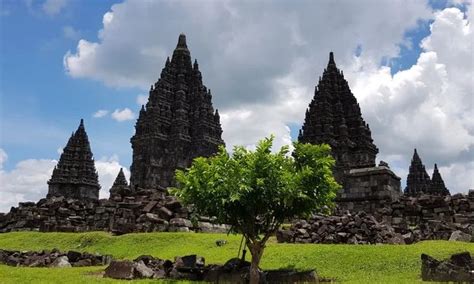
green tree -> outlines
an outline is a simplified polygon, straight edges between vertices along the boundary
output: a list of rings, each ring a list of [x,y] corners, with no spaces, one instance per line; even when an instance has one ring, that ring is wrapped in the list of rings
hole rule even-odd
[[[289,155],[288,145],[283,147],[276,153],[271,152],[273,141],[273,136],[260,141],[255,151],[248,150],[241,146],[235,147],[231,156],[222,145],[217,155],[207,158],[199,157],[194,160],[191,167],[184,171],[178,170],[176,174],[177,187],[172,190],[185,204],[193,204],[198,214],[216,217],[215,222],[231,225],[233,231],[243,235],[252,257],[250,273],[250,283],[258,283],[259,279],[258,267],[267,241],[276,231],[285,220],[300,217],[304,217],[317,210],[322,210],[331,205],[339,186],[333,178],[332,171],[334,160],[330,154],[330,147],[326,145],[316,145],[295,143],[293,154]]]

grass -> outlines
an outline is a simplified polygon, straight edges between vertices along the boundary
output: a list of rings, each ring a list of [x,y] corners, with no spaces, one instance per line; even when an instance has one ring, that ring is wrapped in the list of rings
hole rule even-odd
[[[474,243],[439,241],[426,241],[411,245],[334,245],[312,244],[278,244],[271,239],[265,251],[261,265],[263,269],[294,268],[299,270],[314,269],[323,277],[335,279],[339,282],[356,283],[420,283],[420,254],[426,253],[437,258],[445,258],[453,253],[467,251],[474,255]],[[17,232],[13,233],[0,234],[0,249],[37,250],[57,248],[63,251],[72,250],[85,251],[93,253],[110,254],[117,258],[132,259],[143,254],[148,254],[162,258],[173,259],[176,255],[196,254],[204,256],[207,263],[221,264],[232,257],[236,257],[241,238],[236,235],[180,233],[147,233],[112,236],[104,232],[80,233],[54,233]],[[66,268],[61,269],[39,268],[19,268],[0,265],[0,283],[110,283],[119,281],[101,278],[100,273],[105,267]],[[216,246],[215,241],[224,238],[228,243],[221,247]],[[148,280],[141,280],[132,282],[142,283],[157,282]]]

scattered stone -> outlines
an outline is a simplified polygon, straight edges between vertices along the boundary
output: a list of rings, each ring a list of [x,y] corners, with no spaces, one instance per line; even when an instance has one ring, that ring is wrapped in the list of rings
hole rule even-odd
[[[125,260],[123,261],[112,261],[109,266],[105,269],[105,272],[104,277],[106,277],[116,279],[132,280],[135,276],[135,273],[136,263],[131,261]]]
[[[96,255],[71,251],[64,253],[56,249],[49,251],[42,251],[38,252],[32,251],[15,251],[1,250],[0,248],[0,264],[5,264],[11,266],[40,267],[44,267],[48,266],[53,267],[74,267],[91,266],[106,265],[110,263],[112,258],[108,255]]]
[[[471,241],[473,237],[472,235],[465,233],[459,230],[455,230],[457,231],[452,232],[451,237],[450,235],[449,241],[456,241],[467,242],[471,242]]]
[[[474,272],[473,274],[474,264],[470,255],[469,252],[453,254],[449,260],[439,261],[428,255],[424,254],[421,255],[422,264],[421,268],[422,280],[425,281],[448,282],[461,282],[470,283],[474,282]]]
[[[67,267],[72,267],[72,266],[69,261],[67,256],[61,256],[57,258],[51,263],[50,267],[62,268]]]

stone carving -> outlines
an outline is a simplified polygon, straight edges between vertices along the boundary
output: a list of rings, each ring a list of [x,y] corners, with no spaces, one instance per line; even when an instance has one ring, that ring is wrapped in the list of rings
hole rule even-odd
[[[48,182],[49,188],[47,197],[62,196],[70,198],[83,199],[88,199],[97,200],[99,195],[100,186],[98,182],[98,178],[87,134],[85,130],[83,120],[81,119],[79,127],[72,135],[62,153],[58,163],[54,169],[51,178]]]
[[[190,53],[187,47],[185,34],[181,34],[171,60],[168,58],[163,69],[159,80],[151,87],[147,104],[142,107],[135,128],[135,134],[131,139],[133,151],[133,159],[130,182],[132,190],[158,188],[163,189],[174,184],[175,169],[182,169],[189,166],[194,158],[200,156],[209,156],[217,152],[219,146],[224,144],[221,136],[222,132],[219,113],[213,109],[211,92],[202,84],[202,76],[197,61],[192,64]]]
[[[336,66],[333,53],[331,52],[329,57],[329,61],[327,67],[324,71],[315,90],[315,95],[307,110],[304,122],[298,138],[300,142],[317,144],[326,143],[332,147],[332,153],[336,161],[336,165],[334,171],[335,178],[341,184],[345,184],[345,173],[351,169],[358,168],[374,167],[376,155],[378,153],[378,149],[373,142],[369,125],[365,123],[362,117],[360,107],[350,89],[348,83],[344,78],[343,73]]]

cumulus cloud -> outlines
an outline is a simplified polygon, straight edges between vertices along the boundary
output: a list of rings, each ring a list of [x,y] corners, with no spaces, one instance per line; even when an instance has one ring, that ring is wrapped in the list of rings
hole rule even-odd
[[[365,117],[370,123],[374,139],[381,149],[381,158],[393,155],[403,156],[403,160],[398,167],[407,168],[413,149],[417,146],[426,165],[431,171],[435,162],[441,165],[440,170],[450,188],[455,192],[465,192],[469,188],[474,187],[474,169],[472,162],[474,155],[474,99],[473,94],[474,86],[472,26],[472,7],[465,14],[457,8],[448,8],[436,13],[430,28],[431,34],[422,41],[421,46],[423,50],[416,63],[410,68],[391,75],[389,67],[380,67],[368,57],[362,56],[354,58],[353,65],[345,70],[354,92],[358,97]]]
[[[107,115],[110,112],[107,110],[99,110],[93,114],[93,117],[96,118],[101,118]]]
[[[146,104],[148,100],[148,96],[146,95],[141,94],[137,96],[136,101],[136,102],[139,106],[144,105]]]
[[[401,177],[405,178],[413,148],[418,147],[428,168],[436,161],[448,185],[454,192],[466,191],[466,183],[460,183],[462,173],[472,176],[473,134],[472,77],[472,9],[470,5],[465,14],[456,7],[434,12],[422,1],[360,1],[356,2],[324,1],[300,1],[297,6],[284,2],[204,2],[176,1],[172,2],[136,1],[130,0],[113,6],[103,17],[103,27],[98,33],[98,42],[80,39],[75,50],[67,52],[64,57],[64,68],[71,77],[90,78],[114,87],[138,87],[145,90],[158,78],[160,69],[172,51],[179,33],[185,31],[193,57],[198,57],[205,84],[212,89],[214,105],[220,109],[225,141],[229,148],[236,144],[252,145],[264,136],[274,132],[277,146],[289,143],[292,139],[289,126],[301,125],[305,110],[312,98],[316,81],[326,64],[329,51],[335,51],[337,64],[344,72],[354,93],[360,102],[364,118],[371,126],[375,142],[380,149],[379,158],[388,161]],[[422,51],[415,65],[392,75],[391,67],[379,65],[398,57],[401,45],[411,46],[404,34],[426,20],[432,20],[430,35],[421,43]],[[455,0],[456,6],[464,2]]]
[[[99,182],[101,186],[101,189],[99,193],[100,198],[109,198],[109,190],[113,184],[121,168],[123,168],[124,173],[128,181],[131,174],[127,168],[120,164],[119,160],[117,155],[113,155],[112,157],[104,157],[94,162],[99,175]]]
[[[4,150],[0,148],[0,184],[2,185],[0,188],[0,212],[8,212],[11,206],[18,206],[18,202],[31,201],[35,202],[47,195],[48,187],[47,182],[50,178],[57,161],[52,159],[29,159],[18,162],[13,169],[8,171],[3,169],[3,163],[7,160],[7,155]],[[121,165],[116,155],[111,157],[103,157],[94,163],[98,172],[101,189],[99,193],[100,198],[107,198],[109,194],[109,190],[113,183],[120,169],[123,168],[125,176],[129,178],[130,174],[127,168]]]
[[[56,162],[55,160],[41,159],[29,159],[21,161],[16,164],[15,168],[10,171],[3,170],[3,163],[7,160],[7,155],[3,149],[0,149],[0,184],[2,185],[0,188],[0,194],[2,197],[0,200],[0,212],[7,212],[13,206],[17,206],[18,202],[27,201],[36,201],[45,196],[47,192],[47,181],[50,177]]]
[[[54,16],[58,14],[65,8],[67,4],[67,0],[47,0],[43,3],[42,8],[43,12],[50,16]]]
[[[121,110],[120,109],[116,109],[111,115],[111,117],[117,121],[121,122],[123,121],[132,120],[135,118],[135,114],[128,108],[125,108]]]

